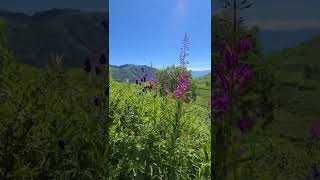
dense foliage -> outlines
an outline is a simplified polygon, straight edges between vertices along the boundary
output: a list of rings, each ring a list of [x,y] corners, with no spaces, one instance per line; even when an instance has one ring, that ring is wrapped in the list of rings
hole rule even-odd
[[[1,96],[0,109],[0,179],[102,179],[106,177],[107,167],[105,131],[105,121],[104,112],[106,108],[106,103],[97,103],[97,97],[104,98],[101,95],[103,76],[91,72],[89,76],[86,72],[72,73],[64,71],[62,63],[62,58],[59,56],[54,56],[50,65],[45,69],[37,69],[21,64],[16,63],[13,55],[8,49],[6,43],[2,40],[0,50],[0,72],[1,86],[0,92]]]
[[[161,86],[158,86],[158,79],[143,80],[136,83],[118,83],[111,79],[110,84],[110,115],[112,119],[113,125],[110,132],[110,137],[113,146],[111,164],[112,178],[144,179],[207,179],[210,177],[210,128],[208,120],[209,109],[185,101],[185,97],[188,93],[190,77],[186,74],[180,76],[176,76],[176,89],[170,93],[164,94],[159,93]]]

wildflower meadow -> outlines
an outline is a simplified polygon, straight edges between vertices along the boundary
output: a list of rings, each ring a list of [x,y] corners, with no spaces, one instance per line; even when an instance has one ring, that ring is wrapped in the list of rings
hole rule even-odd
[[[126,82],[120,83],[113,80],[111,71],[110,88],[110,101],[109,114],[112,124],[110,131],[110,143],[112,146],[112,154],[110,162],[110,178],[116,179],[210,179],[210,161],[211,157],[210,150],[210,123],[208,115],[211,110],[206,103],[202,104],[196,101],[196,96],[203,96],[208,100],[209,94],[197,94],[197,79],[192,79],[190,72],[186,70],[187,63],[187,44],[184,40],[184,49],[180,57],[180,66],[172,66],[165,68],[159,70],[155,77],[147,75],[135,80],[135,82]],[[142,67],[141,72],[145,72]],[[207,82],[210,82],[209,77]]]

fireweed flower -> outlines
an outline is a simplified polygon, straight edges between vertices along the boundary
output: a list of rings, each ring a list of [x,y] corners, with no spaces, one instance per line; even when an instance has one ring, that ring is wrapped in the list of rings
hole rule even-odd
[[[179,79],[178,83],[177,84],[177,88],[178,88],[175,92],[174,90],[174,95],[178,98],[182,97],[184,92],[190,85],[188,81],[187,80],[188,76],[189,78],[189,74],[186,73],[182,75]]]
[[[221,63],[219,63],[216,65],[214,73],[215,73],[215,76],[223,76],[224,74],[225,68],[224,64],[220,62]]]
[[[150,77],[148,78],[149,84],[150,86],[154,86],[156,83],[156,79],[152,77]]]
[[[238,52],[234,51],[229,48],[228,48],[224,50],[224,57],[227,63],[228,68],[229,67],[233,66],[238,63],[239,56]]]
[[[90,72],[92,67],[91,65],[90,58],[88,57],[86,57],[83,65],[83,69],[87,72]]]
[[[229,107],[229,103],[230,99],[228,94],[226,93],[225,93],[221,95],[216,97],[212,100],[212,104],[211,105],[213,109],[214,112],[218,112],[218,113],[227,111],[228,107]]]
[[[246,39],[241,39],[239,42],[238,47],[240,52],[246,52],[250,50],[252,45],[251,44],[250,40]]]
[[[243,132],[249,128],[250,126],[250,119],[247,117],[243,117],[245,118],[241,118],[238,122],[238,128]]]
[[[182,97],[183,93],[181,90],[176,90],[178,91],[174,91],[175,96],[178,98]]]
[[[250,69],[249,65],[244,65],[240,66],[240,67],[236,69],[235,74],[235,81],[239,83],[241,83],[242,82],[250,79],[252,75],[251,69]]]

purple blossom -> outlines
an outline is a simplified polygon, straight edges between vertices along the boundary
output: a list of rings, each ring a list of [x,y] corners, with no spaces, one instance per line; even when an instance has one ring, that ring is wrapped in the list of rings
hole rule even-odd
[[[220,76],[222,77],[219,76],[217,78],[216,76],[217,86],[223,90],[227,90],[229,88],[229,84],[228,80],[224,77]]]
[[[252,45],[251,44],[250,40],[246,39],[241,39],[239,42],[239,51],[242,52],[246,52],[250,50]]]
[[[226,93],[222,94],[222,95],[217,97],[212,100],[212,108],[215,110],[213,111],[219,112],[223,112],[227,111],[229,104],[230,99],[228,94]]]
[[[217,64],[214,73],[215,71],[215,76],[223,76],[224,74],[224,67],[225,69],[223,62],[222,64],[221,62]]]
[[[180,77],[177,85],[178,89],[175,91],[174,92],[175,96],[178,98],[182,97],[183,96],[183,92],[189,87],[190,87],[190,83],[187,80],[189,76],[189,75],[190,74],[186,73],[184,74]]]
[[[243,65],[239,67],[235,70],[235,81],[239,83],[243,82],[244,80],[248,80],[250,79],[252,75],[251,68],[247,65]]]
[[[149,77],[148,80],[150,85],[152,86],[156,84],[156,79],[153,77]]]
[[[242,132],[246,130],[250,127],[250,119],[247,117],[243,117],[245,118],[241,118],[238,122],[238,126],[239,128]]]
[[[180,89],[175,91],[174,92],[175,96],[178,98],[182,97],[183,93]]]
[[[225,49],[224,52],[224,57],[226,61],[228,66],[230,67],[238,63],[239,55],[236,51],[232,51],[232,50],[228,48],[229,49]]]

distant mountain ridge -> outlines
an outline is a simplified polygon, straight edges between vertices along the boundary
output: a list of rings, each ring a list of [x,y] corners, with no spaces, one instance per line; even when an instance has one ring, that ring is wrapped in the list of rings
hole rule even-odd
[[[261,43],[263,52],[266,53],[271,53],[271,52],[287,48],[295,47],[296,46],[303,42],[313,39],[315,37],[320,34],[320,30],[318,29],[304,29],[302,30],[262,30],[258,33],[260,39],[259,39]]]
[[[71,9],[53,9],[45,11],[37,12],[32,15],[28,15],[23,13],[19,13],[4,11],[0,11],[0,18],[6,22],[7,26],[7,36],[9,48],[13,51],[15,56],[19,62],[21,62],[41,67],[45,66],[51,62],[51,55],[56,54],[63,55],[64,59],[64,64],[68,67],[80,67],[84,60],[85,56],[90,55],[92,56],[100,54],[102,51],[106,52],[107,47],[108,37],[102,25],[102,21],[106,19],[108,24],[108,16],[107,12],[90,12]]]
[[[140,65],[127,64],[118,66],[114,65],[110,65],[111,69],[111,75],[114,80],[121,82],[125,81],[127,79],[131,82],[135,82],[136,79],[140,79],[144,77],[155,77],[156,72],[158,71],[156,68],[150,67],[146,65]]]
[[[126,80],[127,79],[131,82],[135,82],[136,79],[140,79],[144,76],[149,77],[155,77],[158,70],[158,69],[145,65],[126,64],[118,66],[114,65],[110,65],[111,71],[111,77],[117,81],[122,82]],[[192,75],[193,78],[201,77],[207,75],[211,72],[210,70],[207,70],[203,71],[191,71]]]
[[[195,78],[201,77],[206,75],[210,73],[212,71],[210,70],[205,70],[203,71],[191,71],[192,77]]]

